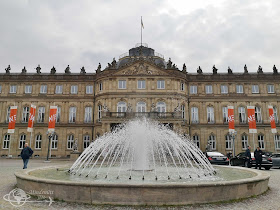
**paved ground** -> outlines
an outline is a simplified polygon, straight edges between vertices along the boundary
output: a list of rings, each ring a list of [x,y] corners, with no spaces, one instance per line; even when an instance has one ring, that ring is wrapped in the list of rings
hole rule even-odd
[[[239,202],[225,203],[213,204],[197,205],[177,207],[123,207],[101,206],[83,205],[74,203],[58,202],[54,202],[50,207],[44,203],[25,203],[20,209],[87,209],[115,209],[119,210],[126,209],[189,209],[229,209],[271,209],[275,210],[280,209],[280,169],[272,169],[268,172],[271,176],[269,183],[270,190],[263,195],[248,199]],[[8,202],[3,199],[3,196],[7,194],[14,189],[16,184],[16,180],[14,174],[15,170],[21,170],[22,166],[22,160],[18,159],[0,159],[0,209],[13,209],[13,206]],[[52,165],[56,165],[71,164],[71,161],[61,160],[54,160],[50,163],[44,163],[43,160],[30,160],[28,168],[34,168],[44,166]]]

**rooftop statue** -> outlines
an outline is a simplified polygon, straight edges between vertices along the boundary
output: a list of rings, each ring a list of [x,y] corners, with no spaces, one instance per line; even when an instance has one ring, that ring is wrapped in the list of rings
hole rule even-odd
[[[197,70],[198,75],[199,74],[202,74],[203,72],[200,66],[199,66]]]
[[[167,69],[173,68],[172,67],[172,62],[170,57],[167,63]]]
[[[86,72],[84,67],[84,65],[81,69],[80,73],[82,74],[86,74]]]
[[[274,64],[273,68],[273,72],[274,74],[278,74],[278,70]]]
[[[56,70],[54,66],[53,66],[50,73],[53,74],[57,73],[56,72]]]
[[[112,68],[115,69],[117,68],[117,63],[114,57],[113,60],[111,64]]]
[[[27,72],[26,67],[25,69],[25,65],[24,68],[23,68],[21,73],[24,74]]]
[[[228,74],[232,74],[233,73],[232,69],[228,66]]]
[[[102,72],[101,71],[101,65],[100,62],[96,71],[98,73]]]
[[[187,69],[185,63],[183,64],[183,68],[182,72],[187,73]]]
[[[6,74],[9,74],[11,69],[10,65],[9,64],[7,68],[5,68]]]
[[[248,74],[248,70],[246,65],[245,63],[244,70],[244,74]]]
[[[257,73],[259,74],[263,73],[262,67],[259,65]]]
[[[215,67],[215,64],[213,67],[213,74],[217,74],[218,69]]]
[[[66,75],[67,74],[68,74],[72,73],[70,72],[70,68],[69,65],[68,65],[65,70]]]
[[[177,66],[178,65],[173,64],[172,68],[174,69],[178,69]]]
[[[41,68],[39,64],[36,68],[36,72],[37,74],[41,74]]]

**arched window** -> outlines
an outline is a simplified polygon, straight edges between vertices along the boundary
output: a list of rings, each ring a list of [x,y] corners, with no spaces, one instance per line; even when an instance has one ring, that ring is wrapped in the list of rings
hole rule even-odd
[[[227,150],[231,150],[232,148],[232,139],[228,133],[225,137],[226,144],[226,148]]]
[[[146,103],[142,101],[141,101],[137,103],[137,107],[136,108],[137,112],[146,112]]]
[[[56,134],[55,133],[51,139],[51,148],[53,149],[57,149],[58,143],[58,135]]]
[[[246,123],[246,118],[245,107],[238,107],[239,118],[239,122],[242,123]]]
[[[117,107],[117,112],[126,112],[126,109],[127,107],[125,102],[121,101],[122,102],[118,102]]]
[[[72,149],[73,148],[74,140],[74,134],[73,136],[72,134],[68,136],[67,141],[67,149]]]
[[[162,113],[166,112],[166,106],[165,102],[158,102],[157,105],[157,110],[158,112],[162,112]]]
[[[242,148],[243,150],[247,149],[248,143],[248,136],[245,134],[244,133],[241,137]]]
[[[8,149],[10,144],[10,134],[6,134],[4,137],[3,142],[3,149]]]
[[[23,149],[24,147],[24,146],[26,139],[26,135],[25,134],[21,134],[20,136],[19,143],[19,149]]]
[[[75,123],[76,121],[76,109],[77,111],[76,107],[70,107],[69,110],[69,123]]]
[[[27,106],[25,107],[23,107],[22,120],[23,123],[27,123],[28,122],[29,114],[29,107]]]
[[[191,117],[192,123],[199,123],[198,111],[198,107],[192,107],[191,110]]]
[[[258,145],[260,148],[261,149],[265,149],[264,139],[264,135],[263,134],[259,134],[258,137]]]
[[[200,147],[200,142],[199,137],[196,133],[193,137],[193,142],[199,149]]]
[[[214,123],[214,107],[208,106],[207,109],[207,122],[210,123]]]
[[[87,123],[93,122],[92,121],[92,107],[85,107],[85,117],[84,122]]]
[[[223,115],[223,121],[224,123],[228,123],[228,107],[222,107]]]
[[[210,135],[208,139],[208,143],[210,151],[212,150],[216,150],[216,139],[214,135],[212,135],[214,134]]]
[[[35,149],[41,149],[42,137],[41,133],[40,135],[39,133],[35,138]]]
[[[90,136],[89,135],[85,135],[83,138],[83,148],[86,149],[90,144]]]
[[[278,117],[277,108],[276,106],[273,106],[273,110],[275,122],[276,123],[280,122],[279,121]]]
[[[261,109],[260,107],[256,106],[255,109],[255,115],[256,123],[261,123],[262,122]]]
[[[59,106],[57,106],[56,120],[56,123],[59,123],[61,118],[61,107]]]

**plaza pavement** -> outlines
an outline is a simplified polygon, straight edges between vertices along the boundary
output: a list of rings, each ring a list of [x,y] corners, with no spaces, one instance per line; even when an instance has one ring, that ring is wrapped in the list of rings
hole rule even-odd
[[[116,207],[112,206],[99,206],[87,205],[83,204],[71,203],[56,201],[49,207],[46,203],[26,203],[21,207],[17,209],[75,209],[115,209],[119,210],[126,209],[182,209],[223,209],[255,209],[267,209],[280,210],[280,168],[272,168],[271,170],[267,171],[271,176],[269,183],[269,191],[262,195],[240,201],[236,201],[227,203],[205,204],[201,205],[195,205],[175,207],[174,206],[166,207],[142,207],[120,206]],[[17,170],[22,170],[22,159],[10,159],[0,158],[0,209],[16,209],[11,204],[3,199],[3,196],[7,194],[15,188],[16,183],[16,179],[13,173]],[[53,160],[49,163],[44,163],[44,160],[38,159],[31,159],[28,164],[28,168],[35,168],[44,166],[55,165],[63,165],[65,164],[70,165],[72,162],[68,160]],[[33,200],[37,200],[34,197]]]

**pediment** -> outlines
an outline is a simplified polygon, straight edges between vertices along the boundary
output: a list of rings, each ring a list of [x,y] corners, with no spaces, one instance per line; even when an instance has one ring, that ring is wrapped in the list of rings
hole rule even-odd
[[[164,69],[161,69],[155,66],[148,64],[144,62],[138,62],[134,64],[124,68],[115,73],[115,75],[164,75],[170,75],[166,72],[164,72]]]

